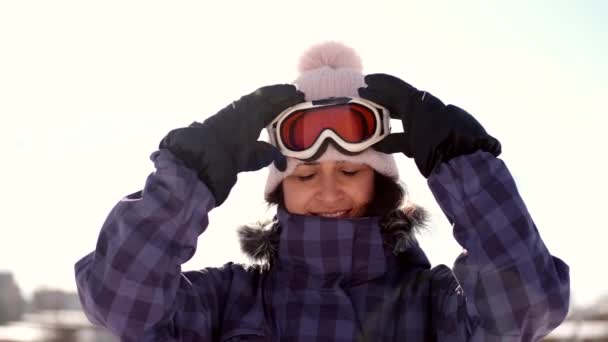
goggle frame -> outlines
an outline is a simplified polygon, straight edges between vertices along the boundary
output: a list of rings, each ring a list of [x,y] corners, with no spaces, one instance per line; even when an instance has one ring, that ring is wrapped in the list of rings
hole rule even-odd
[[[390,113],[386,108],[371,101],[362,98],[340,97],[333,97],[320,100],[304,102],[288,108],[282,112],[266,127],[269,138],[271,144],[278,148],[285,156],[305,160],[309,160],[315,156],[326,140],[331,139],[341,148],[350,153],[359,153],[372,146],[383,139],[390,134],[391,130],[390,123]],[[293,150],[286,146],[281,137],[281,129],[284,122],[292,114],[310,109],[315,109],[339,105],[347,105],[349,104],[357,104],[362,106],[369,110],[373,114],[376,121],[375,129],[373,133],[369,138],[357,143],[353,143],[346,141],[330,128],[323,129],[310,147],[300,151]]]

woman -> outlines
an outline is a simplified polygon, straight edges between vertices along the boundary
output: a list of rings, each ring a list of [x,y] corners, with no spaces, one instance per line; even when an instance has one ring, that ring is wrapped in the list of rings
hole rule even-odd
[[[569,280],[567,265],[548,253],[504,163],[497,158],[501,146],[471,115],[459,108],[449,105],[393,76],[378,74],[363,76],[360,60],[351,49],[334,42],[313,47],[301,58],[300,75],[295,84],[264,87],[242,98],[203,122],[169,132],[152,157],[157,171],[150,175],[143,190],[121,200],[111,212],[100,233],[96,249],[76,264],[76,277],[82,304],[89,318],[125,340],[150,341],[430,341],[537,341],[562,322],[568,310]],[[265,227],[241,229],[242,249],[262,265],[253,268],[235,264],[193,272],[181,272],[181,265],[194,255],[198,236],[207,228],[207,213],[226,199],[240,172],[257,170],[272,163],[264,194],[269,202],[278,204],[276,219]],[[398,171],[391,153],[399,152],[413,159],[453,227],[456,240],[465,248],[452,269],[442,265],[431,268],[413,233],[424,221],[424,211],[415,207],[400,208],[404,193],[398,182]],[[389,134],[388,114],[403,122],[404,133]],[[269,131],[270,143],[256,140],[264,127]]]

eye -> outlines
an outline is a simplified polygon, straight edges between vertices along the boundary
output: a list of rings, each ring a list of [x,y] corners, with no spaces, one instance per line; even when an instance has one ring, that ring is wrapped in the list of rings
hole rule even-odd
[[[298,180],[303,181],[311,180],[315,175],[315,173],[310,173],[312,174],[302,175],[295,175],[295,176]]]
[[[342,170],[342,173],[347,176],[354,176],[360,171],[358,170]]]

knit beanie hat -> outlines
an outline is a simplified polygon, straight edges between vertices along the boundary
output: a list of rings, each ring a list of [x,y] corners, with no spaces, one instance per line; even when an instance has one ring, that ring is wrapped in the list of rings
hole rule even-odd
[[[358,88],[365,87],[363,69],[361,59],[353,49],[338,42],[325,42],[311,47],[301,56],[298,67],[300,75],[294,82],[297,88],[305,94],[306,101],[311,101],[334,97],[359,97]],[[327,149],[317,160],[322,161],[343,161],[367,164],[379,173],[392,179],[398,180],[398,170],[393,156],[369,148],[357,155],[346,155],[341,153],[330,144]],[[302,161],[288,156],[286,171],[280,172],[272,163],[269,167],[269,173],[264,192],[266,199],[279,185],[284,178],[291,174]]]

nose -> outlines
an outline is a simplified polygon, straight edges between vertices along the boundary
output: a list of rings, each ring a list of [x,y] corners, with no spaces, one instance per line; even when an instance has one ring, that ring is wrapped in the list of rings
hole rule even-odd
[[[323,175],[321,178],[321,182],[319,182],[319,187],[316,193],[316,198],[320,201],[328,206],[332,206],[341,201],[344,197],[344,193],[338,182],[336,178],[331,175]]]

